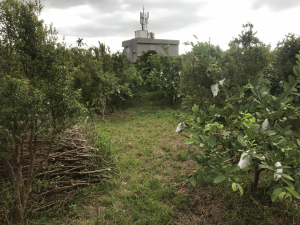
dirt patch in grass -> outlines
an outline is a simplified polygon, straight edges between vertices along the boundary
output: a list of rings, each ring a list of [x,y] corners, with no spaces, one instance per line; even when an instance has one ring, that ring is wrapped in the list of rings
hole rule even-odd
[[[183,194],[186,198],[186,208],[176,207],[174,209],[174,217],[177,224],[184,225],[194,225],[199,224],[203,225],[220,224],[225,225],[230,224],[234,225],[237,224],[258,225],[262,224],[273,225],[285,224],[286,225],[296,225],[300,224],[300,220],[296,210],[294,214],[291,210],[286,210],[286,206],[280,202],[273,203],[269,200],[269,196],[266,196],[263,192],[253,193],[246,193],[242,198],[239,194],[231,192],[230,188],[225,187],[222,185],[207,184],[199,187],[194,187],[189,183],[187,182],[185,191]]]

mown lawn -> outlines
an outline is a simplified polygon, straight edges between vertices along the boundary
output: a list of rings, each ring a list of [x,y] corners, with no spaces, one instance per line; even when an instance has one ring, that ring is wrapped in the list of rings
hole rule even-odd
[[[190,154],[187,150],[187,146],[183,143],[185,138],[176,134],[175,130],[179,122],[175,115],[179,112],[184,113],[179,106],[179,101],[172,107],[162,91],[153,91],[146,87],[139,87],[134,90],[134,97],[126,100],[125,105],[120,107],[115,113],[111,113],[102,120],[102,116],[96,119],[96,123],[101,134],[106,137],[111,137],[111,150],[115,162],[120,171],[118,175],[107,182],[86,190],[79,196],[59,215],[41,218],[32,224],[145,224],[300,224],[299,217],[299,210],[292,206],[279,203],[272,203],[270,199],[270,193],[261,192],[254,194],[250,192],[250,175],[245,177],[244,188],[244,196],[240,197],[238,193],[234,193],[224,185],[207,184],[200,187],[193,187],[189,182],[185,182],[188,176],[195,168],[195,163],[189,159]]]

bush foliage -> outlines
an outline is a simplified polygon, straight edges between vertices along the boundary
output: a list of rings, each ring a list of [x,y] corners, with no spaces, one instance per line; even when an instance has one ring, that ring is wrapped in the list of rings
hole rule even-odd
[[[214,179],[215,184],[225,181],[235,191],[239,189],[242,196],[243,190],[242,184],[244,173],[249,170],[253,170],[253,179],[252,190],[257,191],[261,171],[265,171],[265,176],[269,176],[269,189],[273,189],[272,200],[294,197],[300,199],[300,196],[295,188],[294,183],[298,176],[300,169],[300,153],[299,149],[300,143],[300,139],[295,138],[292,134],[292,126],[299,113],[299,107],[293,106],[292,102],[295,96],[299,95],[298,91],[300,78],[300,55],[296,55],[298,59],[297,64],[293,69],[296,77],[289,76],[289,81],[285,83],[283,92],[277,95],[270,95],[266,86],[256,84],[251,82],[246,86],[238,88],[239,93],[231,96],[227,93],[226,88],[220,88],[226,93],[225,108],[211,105],[206,113],[196,105],[192,108],[193,112],[193,116],[188,120],[184,120],[185,126],[180,127],[181,131],[189,131],[191,137],[184,142],[189,145],[188,149],[191,150],[194,145],[199,145],[203,150],[192,156],[192,159],[197,162],[197,169],[190,179],[193,185],[204,183],[208,179]],[[251,94],[246,94],[247,90],[251,90]]]

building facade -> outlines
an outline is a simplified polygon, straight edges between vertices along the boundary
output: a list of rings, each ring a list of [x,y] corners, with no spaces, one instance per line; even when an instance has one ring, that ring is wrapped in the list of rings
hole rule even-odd
[[[165,46],[169,45],[169,55],[172,56],[178,56],[179,54],[179,47],[180,41],[178,40],[159,39],[155,39],[155,36],[153,32],[148,33],[147,27],[149,15],[149,12],[145,13],[143,8],[143,12],[140,12],[140,22],[142,26],[142,30],[135,31],[135,38],[128,40],[122,42],[123,51],[126,55],[130,61],[134,63],[143,53],[149,50],[154,50],[158,52],[158,53],[165,54],[164,50],[160,46],[160,45],[164,45]]]
[[[122,43],[123,51],[131,62],[136,62],[139,56],[140,56],[145,52],[149,50],[154,50],[158,52],[159,53],[165,54],[164,50],[159,46],[161,45],[165,45],[163,46],[169,45],[169,55],[172,56],[178,56],[179,54],[179,45],[180,41],[178,40],[174,40],[160,39],[148,38],[138,37],[133,39],[124,41]]]

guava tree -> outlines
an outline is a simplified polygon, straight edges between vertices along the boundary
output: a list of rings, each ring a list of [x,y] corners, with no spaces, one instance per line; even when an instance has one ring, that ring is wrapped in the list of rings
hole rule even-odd
[[[115,75],[117,79],[117,83],[114,94],[117,98],[118,107],[120,103],[120,102],[125,100],[126,95],[127,96],[131,97],[133,96],[132,92],[132,88],[136,86],[143,83],[143,79],[140,75],[140,73],[133,64],[132,65],[125,54],[120,52],[117,52],[112,54],[113,64],[113,70]]]
[[[300,94],[298,92],[300,77],[300,55],[297,55],[298,61],[293,70],[296,77],[289,76],[289,81],[285,83],[283,92],[276,96],[270,95],[266,86],[262,85],[257,85],[251,82],[246,86],[238,88],[238,94],[231,96],[227,95],[226,89],[222,85],[224,81],[218,82],[221,90],[212,88],[214,95],[223,90],[227,96],[225,108],[219,108],[212,105],[207,113],[200,109],[196,104],[193,108],[193,115],[188,119],[183,120],[185,124],[180,124],[179,129],[181,133],[187,131],[191,134],[185,142],[190,150],[197,144],[203,149],[191,157],[197,164],[197,170],[192,174],[190,179],[193,185],[200,184],[206,180],[213,179],[215,183],[225,182],[232,187],[234,191],[239,190],[241,195],[243,194],[243,175],[246,171],[251,170],[253,175],[252,188],[255,192],[258,189],[260,174],[265,171],[265,176],[269,178],[269,187],[273,192],[271,197],[273,202],[279,197],[280,200],[294,197],[300,199],[300,195],[295,189],[294,183],[300,171],[300,139],[293,137],[291,129],[295,120],[299,114],[299,108],[295,108],[292,104],[294,97]]]
[[[57,138],[59,133],[72,126],[84,112],[83,107],[78,103],[79,93],[71,88],[72,78],[63,64],[65,47],[56,43],[56,32],[52,26],[46,27],[38,17],[42,10],[42,6],[39,1],[31,2],[12,0],[5,0],[0,3],[0,65],[7,65],[0,70],[0,158],[9,175],[12,186],[15,208],[13,217],[16,224],[23,224],[26,206],[35,177],[43,169],[43,165],[47,163],[53,145]],[[49,144],[47,149],[39,149],[39,139],[47,140]],[[36,169],[35,165],[37,152],[45,157]],[[24,156],[29,157],[29,163],[27,172],[23,173]]]
[[[114,94],[117,83],[117,78],[114,76],[113,71],[104,71],[103,66],[103,58],[97,54],[100,49],[95,47],[88,49],[79,48],[75,47],[68,50],[69,51],[68,56],[68,67],[71,72],[74,79],[73,86],[75,90],[80,90],[81,96],[80,102],[87,108],[90,114],[103,112],[108,104],[111,104],[111,96]],[[106,63],[106,69],[108,66]]]
[[[152,55],[157,54],[158,53],[154,50],[149,50],[147,51],[142,53],[142,54],[137,60],[135,63],[135,66],[137,70],[138,70],[140,74],[142,79],[145,81],[146,81],[149,74],[153,69],[151,66],[149,59]],[[151,85],[149,82],[148,85]]]
[[[148,61],[150,66],[153,70],[149,74],[146,81],[155,87],[158,87],[165,92],[165,95],[169,98],[172,105],[174,104],[174,102],[179,96],[180,75],[182,68],[182,59],[180,56],[174,57],[175,56],[170,56],[168,51],[169,45],[165,46],[165,47],[161,45],[167,55],[159,54],[155,54],[150,56]]]
[[[183,95],[183,106],[186,108],[191,108],[194,104],[201,105],[204,107],[217,102],[221,102],[225,98],[219,95],[217,99],[213,99],[210,89],[212,85],[216,83],[216,80],[220,80],[222,76],[223,72],[220,67],[217,59],[211,54],[218,55],[215,47],[210,44],[206,42],[205,43],[197,41],[196,43],[192,42],[186,42],[183,44],[192,46],[192,50],[186,54],[183,58],[183,68],[181,72],[180,81],[180,94]],[[198,39],[195,35],[194,37]]]

